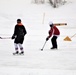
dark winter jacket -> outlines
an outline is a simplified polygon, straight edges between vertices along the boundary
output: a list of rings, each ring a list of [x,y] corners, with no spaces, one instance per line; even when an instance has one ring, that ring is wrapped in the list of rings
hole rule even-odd
[[[27,34],[26,30],[24,26],[24,24],[23,26],[20,22],[19,24],[15,25],[14,31],[14,35],[13,33],[12,39],[14,39],[15,38],[14,44],[15,43],[21,43],[22,44],[23,43],[25,34]]]

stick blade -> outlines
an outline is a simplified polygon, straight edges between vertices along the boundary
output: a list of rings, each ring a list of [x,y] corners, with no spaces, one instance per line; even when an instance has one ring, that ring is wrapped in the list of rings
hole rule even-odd
[[[64,38],[64,41],[73,41],[67,36],[68,37]]]

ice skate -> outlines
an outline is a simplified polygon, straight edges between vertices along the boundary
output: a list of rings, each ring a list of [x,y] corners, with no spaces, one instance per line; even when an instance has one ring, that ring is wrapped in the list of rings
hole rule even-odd
[[[23,51],[18,54],[20,55],[24,55],[24,51]]]
[[[17,50],[14,54],[13,52],[13,55],[18,55],[19,53]]]

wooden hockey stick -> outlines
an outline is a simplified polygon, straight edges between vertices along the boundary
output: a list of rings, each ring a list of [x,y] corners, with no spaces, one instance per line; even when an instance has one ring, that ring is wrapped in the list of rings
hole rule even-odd
[[[70,37],[66,36],[64,39],[64,41],[73,41],[70,39],[74,37],[75,35],[76,37],[76,33]]]
[[[55,26],[60,26],[67,25],[67,23],[54,23]]]

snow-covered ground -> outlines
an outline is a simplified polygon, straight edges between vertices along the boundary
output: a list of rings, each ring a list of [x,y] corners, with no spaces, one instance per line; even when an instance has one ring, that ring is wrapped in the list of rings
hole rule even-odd
[[[23,56],[14,56],[11,54],[15,51],[14,48],[13,40],[9,39],[1,39],[0,42],[0,75],[76,75],[76,36],[72,37],[76,32],[76,1],[74,0],[67,0],[67,2],[66,4],[54,9],[47,1],[45,4],[35,4],[34,5],[33,0],[0,0],[0,36],[3,37],[11,37],[13,33],[15,24],[17,19],[20,18],[22,19],[22,22],[25,26],[27,31],[27,35],[25,36],[25,40],[23,45],[24,47],[25,55]],[[43,51],[40,51],[44,43],[47,36],[48,36],[49,24],[48,26],[49,21],[53,21],[55,23],[67,23],[67,26],[58,26],[58,27],[60,30],[61,34],[58,39],[58,50],[50,50],[51,45],[50,38],[49,40],[46,44]],[[62,40],[67,36],[69,36],[70,37],[72,41],[66,41]],[[45,17],[44,15],[45,13]]]

